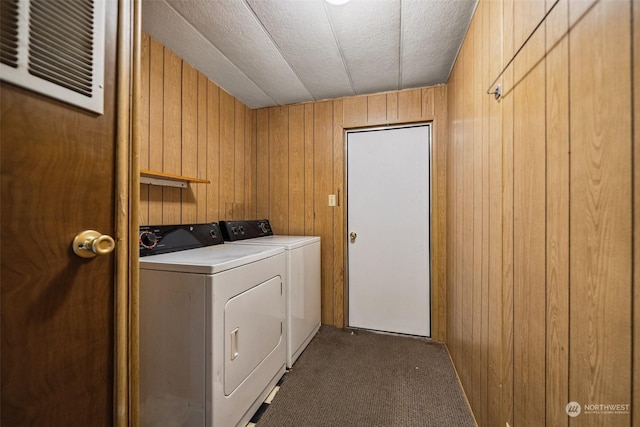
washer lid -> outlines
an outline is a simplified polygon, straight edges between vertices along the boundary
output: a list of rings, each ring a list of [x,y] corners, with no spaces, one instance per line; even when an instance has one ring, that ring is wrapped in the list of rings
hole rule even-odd
[[[283,253],[285,249],[281,246],[239,245],[222,244],[224,245],[212,246],[158,255],[148,256],[140,259],[140,269],[210,274],[217,273],[238,267]]]
[[[245,240],[235,241],[231,244],[271,245],[283,246],[288,250],[298,248],[316,242],[320,242],[320,237],[316,236],[298,236],[276,235],[267,236],[254,238]]]

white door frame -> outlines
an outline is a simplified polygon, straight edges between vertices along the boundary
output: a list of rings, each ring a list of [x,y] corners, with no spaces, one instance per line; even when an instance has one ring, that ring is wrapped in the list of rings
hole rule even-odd
[[[344,311],[345,327],[352,328],[349,323],[349,237],[348,208],[349,210],[348,183],[348,135],[351,133],[356,133],[377,130],[388,130],[402,128],[406,128],[428,126],[429,132],[428,146],[429,158],[429,186],[428,190],[429,198],[428,218],[429,226],[429,257],[428,261],[429,269],[429,320],[430,326],[428,339],[432,339],[433,335],[433,303],[432,299],[433,273],[432,257],[433,257],[433,231],[432,222],[433,214],[432,210],[433,202],[433,121],[425,121],[411,123],[353,128],[352,129],[344,128],[343,136],[344,140],[344,201],[345,205],[343,234],[344,238]]]

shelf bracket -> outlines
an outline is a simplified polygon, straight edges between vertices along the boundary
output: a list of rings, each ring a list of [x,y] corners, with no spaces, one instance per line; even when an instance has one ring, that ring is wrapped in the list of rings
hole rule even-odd
[[[188,186],[187,182],[160,178],[144,176],[140,176],[140,184],[147,184],[159,186],[167,186],[181,188],[187,188]]]

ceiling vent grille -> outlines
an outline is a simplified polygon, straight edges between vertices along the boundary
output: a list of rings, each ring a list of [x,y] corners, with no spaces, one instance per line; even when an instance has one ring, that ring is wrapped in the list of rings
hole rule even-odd
[[[0,78],[9,82],[100,114],[103,114],[105,30],[105,0],[2,0],[0,42]]]

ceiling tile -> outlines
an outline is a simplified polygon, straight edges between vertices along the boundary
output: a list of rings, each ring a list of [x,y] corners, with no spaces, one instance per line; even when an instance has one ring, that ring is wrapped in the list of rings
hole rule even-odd
[[[246,0],[269,33],[281,52],[316,100],[339,97],[354,94],[330,24],[323,4],[324,0],[310,0],[306,1],[292,0],[285,0],[268,2],[263,0]]]
[[[400,23],[400,0],[352,0],[347,4],[340,6],[326,5],[339,43],[342,49],[355,90],[357,94],[373,93],[398,89],[399,75]]]
[[[258,108],[272,105],[276,102],[263,92],[261,88],[252,81],[245,75],[173,9],[165,1],[151,0],[142,1],[143,30],[181,57],[225,90],[233,95],[250,108]]]
[[[278,104],[286,104],[309,100],[310,94],[284,59],[248,6],[244,1],[167,0],[169,4],[190,23],[200,30],[201,34],[217,48],[248,77]]]
[[[323,0],[143,0],[143,29],[251,108],[389,91],[400,89],[446,83],[476,5],[476,0],[353,0],[342,6],[330,5]]]
[[[433,85],[447,82],[460,45],[461,45],[476,5],[476,0],[402,0],[402,88]]]

